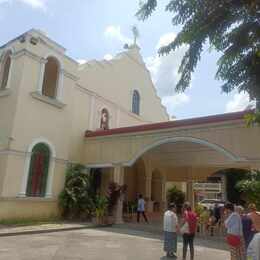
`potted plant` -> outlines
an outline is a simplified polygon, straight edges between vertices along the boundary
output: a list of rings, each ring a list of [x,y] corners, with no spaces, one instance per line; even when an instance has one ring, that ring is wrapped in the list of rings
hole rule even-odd
[[[106,197],[99,195],[96,197],[95,204],[95,216],[94,221],[96,225],[104,225],[105,223],[105,216],[107,209],[108,201]]]

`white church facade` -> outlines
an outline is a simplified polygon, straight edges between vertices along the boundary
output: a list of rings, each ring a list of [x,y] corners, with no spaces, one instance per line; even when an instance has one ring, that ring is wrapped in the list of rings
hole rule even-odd
[[[142,59],[137,45],[133,45],[111,60],[98,61],[94,60],[81,64],[66,55],[65,49],[40,31],[33,29],[0,47],[0,218],[35,217],[48,217],[57,214],[57,202],[58,196],[64,185],[66,163],[84,163],[84,136],[86,131],[96,131],[122,127],[134,126],[169,120],[166,110],[157,94],[149,73]]]

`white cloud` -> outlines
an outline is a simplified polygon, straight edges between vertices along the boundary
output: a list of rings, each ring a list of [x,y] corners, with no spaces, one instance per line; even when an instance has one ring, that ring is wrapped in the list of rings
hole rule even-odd
[[[167,108],[167,112],[171,115],[169,116],[173,116],[177,107],[180,107],[190,102],[190,97],[184,93],[181,93],[170,96],[166,96],[162,98],[162,104]]]
[[[159,41],[156,48],[158,49],[169,44],[176,38],[176,34],[172,33],[167,33],[160,37]]]
[[[249,96],[247,93],[243,92],[242,93],[238,93],[234,94],[234,95],[230,101],[226,104],[226,107],[225,111],[228,112],[232,112],[241,111],[245,110],[248,106],[254,106],[254,102],[250,101]]]
[[[187,48],[183,47],[173,52],[168,55],[164,56],[155,55],[147,58],[145,60],[147,67],[151,73],[152,79],[154,83],[157,90],[158,94],[162,99],[162,103],[167,107],[167,111],[171,116],[174,115],[174,109],[180,105],[188,103],[190,99],[188,95],[183,93],[177,94],[175,92],[175,87],[180,77],[178,70],[180,64],[183,56]],[[159,48],[168,44],[174,40],[176,36],[174,33],[169,33],[164,35],[160,38],[156,47],[157,52]]]
[[[76,60],[80,65],[86,63],[88,61],[84,59],[78,59]]]
[[[112,39],[114,39],[123,43],[128,43],[128,44],[132,42],[132,39],[131,39],[124,35],[121,31],[121,27],[119,26],[118,26],[111,25],[106,28],[104,33],[105,37]]]
[[[109,60],[113,59],[113,55],[109,54],[105,54],[107,55],[104,55],[104,59],[109,61]]]
[[[0,0],[0,4],[4,3],[8,3],[13,4],[11,3],[18,2],[23,3],[27,5],[28,5],[33,8],[46,10],[46,5],[48,0]]]

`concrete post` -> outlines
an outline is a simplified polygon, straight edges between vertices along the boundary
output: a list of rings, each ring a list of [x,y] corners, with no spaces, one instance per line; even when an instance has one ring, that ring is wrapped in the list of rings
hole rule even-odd
[[[152,211],[153,213],[153,202],[151,198],[152,186],[152,167],[151,160],[149,157],[145,159],[145,189],[144,198],[148,199],[147,200],[146,207],[147,212],[151,213]]]
[[[113,181],[120,185],[123,185],[124,183],[124,167],[120,165],[116,165],[114,168],[113,177]],[[115,211],[115,224],[122,224],[123,222],[123,197],[120,197],[117,204]]]
[[[187,184],[187,190],[186,188],[187,192],[187,199],[193,209],[194,205],[193,190],[193,182],[192,180],[188,180],[186,186]]]

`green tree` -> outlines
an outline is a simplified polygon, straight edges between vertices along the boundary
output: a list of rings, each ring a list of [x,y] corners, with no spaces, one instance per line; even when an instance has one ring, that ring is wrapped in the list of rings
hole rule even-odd
[[[85,166],[78,164],[72,164],[67,167],[65,185],[63,190],[59,196],[59,204],[61,208],[64,217],[76,218],[85,217],[90,217],[95,210],[95,193],[93,189],[93,183],[92,176],[85,173]]]
[[[185,193],[180,190],[174,185],[174,186],[167,190],[167,200],[168,204],[170,203],[174,203],[177,207],[179,213],[185,201]]]
[[[172,21],[173,25],[181,25],[182,29],[178,34],[174,41],[158,50],[161,55],[167,54],[183,45],[187,46],[187,50],[179,67],[180,79],[176,86],[176,91],[183,91],[190,86],[191,75],[194,71],[200,59],[204,47],[208,42],[211,47],[223,54],[218,61],[218,69],[215,78],[223,80],[222,90],[227,93],[235,89],[249,93],[251,99],[257,99],[257,109],[260,110],[260,9],[260,4],[258,0],[170,0],[166,7],[166,11],[170,12],[173,16]],[[155,10],[157,6],[157,0],[147,0],[141,2],[137,17],[141,20],[147,19]]]
[[[242,194],[242,195],[247,203],[252,203],[256,204],[258,209],[260,209],[260,172],[258,171],[253,171],[249,173],[248,172],[247,178],[237,183],[236,187]]]

